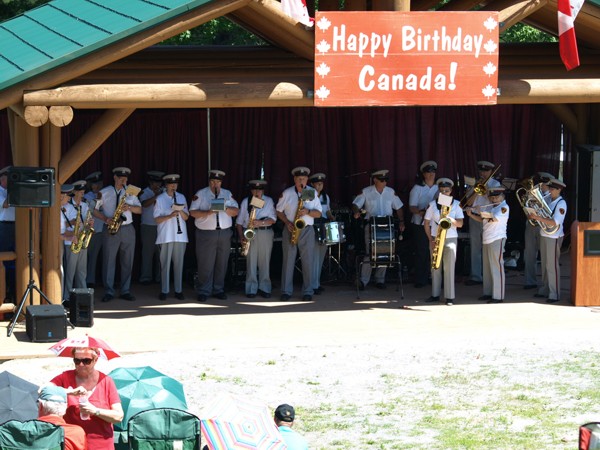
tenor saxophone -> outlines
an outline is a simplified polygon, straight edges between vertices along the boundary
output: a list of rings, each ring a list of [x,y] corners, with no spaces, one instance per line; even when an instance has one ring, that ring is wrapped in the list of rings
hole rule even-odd
[[[297,208],[293,224],[294,226],[293,230],[290,235],[290,245],[296,245],[298,241],[300,234],[301,230],[307,225],[304,220],[299,217],[301,217],[300,212],[304,207],[304,202],[300,196],[298,202]]]
[[[107,229],[110,234],[115,235],[119,230],[121,226],[125,219],[123,212],[124,207],[126,198],[126,193],[121,198],[117,207],[114,212],[113,216],[107,225]]]
[[[242,245],[241,253],[244,257],[248,255],[251,243],[254,238],[256,233],[254,229],[253,222],[256,216],[256,208],[252,208],[249,216],[249,220],[248,227],[244,231],[243,235],[244,235],[245,240]]]
[[[87,249],[90,243],[92,237],[95,231],[93,227],[91,215],[91,211],[88,210],[84,224],[81,238],[82,240],[82,248]]]
[[[81,218],[81,213],[79,209],[77,211],[76,220],[73,233],[75,239],[71,241],[70,249],[72,253],[76,254],[80,252],[82,248],[83,243],[81,239],[82,232],[83,230]]]
[[[432,253],[431,268],[435,270],[440,269],[443,253],[443,249],[444,247],[447,230],[452,226],[452,222],[448,216],[451,208],[447,206],[442,205],[440,211],[440,220],[438,224],[437,232]]]

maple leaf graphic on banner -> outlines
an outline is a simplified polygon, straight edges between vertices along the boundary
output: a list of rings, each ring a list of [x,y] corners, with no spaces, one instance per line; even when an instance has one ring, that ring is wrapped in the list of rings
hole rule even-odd
[[[485,88],[482,89],[482,92],[485,97],[489,99],[495,95],[496,91],[492,86],[488,84]]]
[[[484,45],[484,50],[491,54],[495,52],[497,49],[497,44],[492,40],[488,40]]]
[[[324,32],[329,29],[330,25],[331,27],[331,22],[325,17],[323,17],[318,21],[317,26],[320,30]]]
[[[484,26],[487,30],[491,32],[492,31],[498,26],[498,22],[492,17],[488,17],[484,23]]]
[[[323,62],[317,67],[316,71],[320,76],[324,78],[325,76],[329,74],[330,70],[331,70],[329,66]]]
[[[330,94],[330,90],[326,88],[326,87],[322,85],[316,92],[317,97],[322,100],[326,99],[329,95]]]
[[[489,76],[491,76],[496,72],[497,68],[492,62],[488,62],[483,68],[484,73],[485,73]]]
[[[331,47],[329,43],[325,40],[321,40],[316,46],[317,50],[323,54],[327,53]]]

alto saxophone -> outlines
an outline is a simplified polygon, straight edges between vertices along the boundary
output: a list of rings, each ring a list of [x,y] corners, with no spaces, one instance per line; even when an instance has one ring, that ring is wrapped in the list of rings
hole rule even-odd
[[[450,211],[450,206],[446,206],[442,205],[440,211],[440,220],[438,224],[437,232],[432,253],[431,268],[435,270],[440,269],[443,253],[443,247],[444,247],[447,230],[453,225],[448,215]]]
[[[81,213],[79,208],[77,211],[76,220],[74,228],[73,233],[75,239],[71,241],[70,249],[72,253],[76,254],[80,252],[83,243],[81,239],[81,235],[83,230],[81,218]]]
[[[95,230],[94,230],[91,216],[91,212],[88,208],[88,210],[81,235],[82,243],[82,248],[87,249]]]
[[[247,227],[243,234],[245,239],[242,245],[241,253],[244,257],[248,255],[251,243],[254,238],[256,233],[254,230],[253,222],[256,216],[256,208],[252,208],[249,217],[249,222]]]
[[[118,204],[113,216],[107,225],[107,229],[109,233],[113,235],[118,232],[122,224],[126,219],[124,215],[123,216],[126,197],[129,195],[137,195],[141,189],[133,185],[129,185],[126,189]]]

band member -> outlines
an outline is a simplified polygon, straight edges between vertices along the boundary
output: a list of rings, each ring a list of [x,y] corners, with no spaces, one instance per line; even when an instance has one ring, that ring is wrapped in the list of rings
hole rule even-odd
[[[0,170],[0,237],[0,252],[15,250],[15,207],[9,206],[7,184],[8,186],[8,172],[11,166],[8,166]],[[7,291],[13,293],[15,284],[14,277],[14,270],[6,273]]]
[[[283,264],[281,282],[281,301],[286,301],[290,299],[293,292],[293,277],[296,257],[299,251],[301,260],[303,283],[302,288],[303,294],[302,301],[311,301],[314,291],[313,276],[314,272],[312,267],[314,260],[314,253],[316,244],[314,230],[314,219],[321,217],[321,204],[313,187],[307,186],[308,176],[310,172],[309,167],[295,167],[291,172],[294,178],[294,185],[284,190],[281,195],[276,206],[277,216],[284,224],[282,239]]]
[[[365,219],[368,221],[373,217],[390,216],[395,212],[399,221],[399,231],[403,232],[405,228],[402,202],[393,189],[387,186],[388,176],[388,170],[379,170],[371,173],[373,185],[365,188],[362,191],[354,200],[352,206],[354,218],[357,219],[361,216],[361,208],[366,211]],[[370,238],[370,226],[365,226],[364,232],[365,244],[367,255],[364,259],[362,266],[360,277],[358,281],[359,289],[363,290],[367,285],[370,279],[372,270],[369,260]],[[382,289],[386,288],[385,281],[386,267],[376,269],[375,277],[376,287]]]
[[[266,180],[250,180],[248,184],[251,194],[242,200],[240,206],[240,213],[235,221],[239,240],[242,244],[242,249],[247,247],[246,262],[246,274],[245,289],[246,297],[253,298],[258,294],[264,298],[270,298],[272,290],[270,275],[270,264],[274,235],[272,226],[276,221],[277,216],[273,199],[263,194],[267,184]],[[252,223],[249,217],[253,217]]]
[[[141,241],[141,266],[140,283],[147,285],[152,283],[153,281],[158,282],[162,275],[159,274],[159,251],[156,244],[157,238],[157,224],[154,219],[153,212],[157,197],[163,193],[163,177],[166,173],[159,171],[147,171],[148,185],[138,196],[142,206],[140,233]]]
[[[89,288],[95,287],[96,281],[97,263],[100,252],[102,248],[102,243],[103,237],[102,233],[104,229],[104,222],[98,218],[94,217],[93,227],[94,233],[89,243],[87,251],[87,272],[86,281]],[[90,211],[101,208],[102,202],[100,191],[103,187],[102,174],[99,170],[87,176],[85,180],[88,184],[88,191],[84,196]]]
[[[320,282],[323,264],[327,251],[328,247],[323,240],[324,239],[325,223],[335,221],[335,218],[331,211],[331,204],[330,197],[323,191],[326,175],[322,173],[316,173],[309,177],[310,185],[316,190],[319,201],[321,202],[322,214],[321,218],[315,220],[315,234],[321,234],[321,239],[317,239],[318,243],[315,247],[314,258],[313,290],[315,295],[320,295],[324,289],[320,286]]]
[[[552,234],[548,233],[540,226],[540,245],[542,276],[542,286],[535,296],[542,298],[547,297],[547,303],[559,302],[560,298],[560,267],[559,263],[560,251],[564,235],[564,221],[567,209],[566,201],[561,196],[562,191],[566,186],[564,183],[556,179],[551,179],[548,183],[549,193],[548,204],[549,208],[552,212],[552,218],[543,218],[536,214],[530,215],[530,218],[543,223],[551,227],[555,226],[559,226],[559,230]]]
[[[420,288],[428,284],[429,279],[430,259],[430,247],[428,237],[424,227],[424,215],[430,204],[434,199],[438,191],[438,186],[435,182],[437,163],[434,161],[426,161],[420,165],[421,181],[414,185],[410,192],[409,199],[409,208],[412,215],[411,222],[415,259],[414,269],[415,273],[415,287]]]
[[[524,236],[524,268],[525,282],[524,289],[537,289],[537,256],[539,248],[539,244],[540,236],[539,227],[532,225],[529,220],[526,220]],[[547,184],[550,180],[556,178],[547,172],[538,172],[536,175],[540,182],[540,189],[543,197],[547,204],[549,194],[549,190]]]
[[[105,225],[110,225],[115,219],[123,221],[114,235],[108,228],[103,234],[103,278],[105,293],[102,299],[103,302],[111,301],[115,295],[114,283],[116,260],[118,254],[121,270],[120,283],[120,298],[129,301],[134,301],[135,297],[130,292],[136,238],[136,234],[133,225],[133,214],[141,214],[142,208],[137,195],[130,195],[126,193],[127,183],[131,170],[126,167],[117,167],[112,170],[114,184],[103,188],[100,192],[102,197],[102,206],[100,210],[95,210],[94,216],[104,221]],[[120,208],[120,217],[115,217],[118,212],[116,208]]]
[[[70,297],[70,293],[73,288],[83,288],[87,287],[86,281],[87,271],[87,249],[82,247],[83,243],[79,241],[83,238],[82,232],[85,226],[89,210],[87,202],[83,199],[86,186],[86,180],[81,180],[73,183],[72,197],[64,206],[61,212],[68,226],[68,230],[73,232],[73,236],[68,240],[64,240],[64,277],[63,302],[68,301]]]
[[[472,209],[467,208],[467,215],[475,221],[482,223],[483,231],[482,237],[483,243],[483,295],[478,300],[485,300],[489,303],[502,303],[505,295],[505,279],[503,254],[507,235],[507,224],[509,216],[509,208],[505,200],[504,187],[494,187],[488,189],[488,205],[478,205],[479,214],[475,214]]]
[[[73,190],[73,184],[61,184],[60,205],[61,210],[60,219],[60,240],[70,242],[74,235],[73,230],[73,225],[66,215],[66,206],[70,201]],[[60,270],[61,274],[61,284],[64,293],[65,284],[64,279],[65,279],[64,266],[65,268],[64,259],[64,249],[65,245],[60,245],[60,256],[59,258],[61,262]],[[64,300],[64,294],[63,296],[63,302]]]
[[[427,301],[432,302],[439,301],[440,297],[442,282],[442,269],[443,275],[444,296],[446,301],[446,305],[453,305],[455,298],[455,268],[458,240],[458,234],[457,229],[462,227],[463,223],[464,215],[458,200],[452,199],[450,204],[446,204],[448,211],[443,217],[450,221],[451,226],[447,229],[444,241],[443,246],[435,239],[438,237],[442,206],[440,203],[441,199],[431,201],[426,211],[424,218],[424,231],[428,239],[432,253],[436,245],[440,245],[438,251],[442,252],[442,262],[438,269],[431,267],[432,279],[432,292],[431,296]],[[452,193],[452,189],[454,185],[453,181],[447,178],[439,178],[436,183],[439,188],[439,193],[444,196],[451,199]]]
[[[478,212],[478,207],[487,203],[489,199],[484,195],[476,195],[472,206],[475,208],[470,212],[474,213],[470,216],[469,225],[470,253],[470,274],[469,279],[464,283],[467,285],[473,285],[482,284],[482,239],[483,227],[482,222],[473,218]],[[491,162],[482,160],[477,162],[478,176],[476,183],[482,183],[486,180],[488,180],[484,187],[489,188],[499,187],[501,183],[491,177],[495,165]]]
[[[219,170],[209,170],[209,186],[197,191],[190,206],[190,215],[195,218],[196,253],[198,270],[197,300],[203,302],[207,300],[208,296],[213,295],[217,298],[223,300],[228,299],[225,290],[225,279],[231,246],[233,218],[239,213],[238,203],[233,197],[230,191],[222,188],[222,182],[226,172]]]
[[[156,198],[153,210],[153,215],[157,225],[157,236],[156,243],[159,248],[161,275],[161,292],[158,299],[165,301],[170,290],[170,283],[171,261],[173,264],[173,281],[176,299],[184,300],[183,287],[183,271],[185,251],[188,241],[188,237],[186,224],[189,214],[186,198],[183,194],[176,192],[180,179],[180,174],[169,174],[162,177],[166,190]]]

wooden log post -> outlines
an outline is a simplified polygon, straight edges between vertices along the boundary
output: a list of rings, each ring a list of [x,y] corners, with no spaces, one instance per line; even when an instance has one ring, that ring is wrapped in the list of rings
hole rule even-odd
[[[57,238],[60,234],[60,182],[55,184],[55,202],[51,207],[42,209],[42,235],[41,251],[43,256],[42,261],[42,284],[41,289],[53,304],[60,304],[62,300],[61,268],[62,262],[62,249],[64,242]],[[41,130],[42,141],[40,151],[40,159],[43,166],[58,169],[61,153],[61,129],[48,122]],[[55,179],[59,179],[58,173]]]
[[[20,302],[29,282],[29,253],[30,249],[29,224],[29,208],[17,207],[15,217],[15,247],[17,256],[16,261],[16,302]],[[22,166],[39,167],[39,130],[30,126],[19,115],[14,115],[14,139],[12,150],[14,166]],[[39,208],[33,208],[31,221],[33,244],[32,278],[39,288],[39,272],[40,254],[39,250],[40,236],[40,228],[39,223],[40,213]],[[40,296],[34,290],[28,300],[29,304],[40,304]]]

